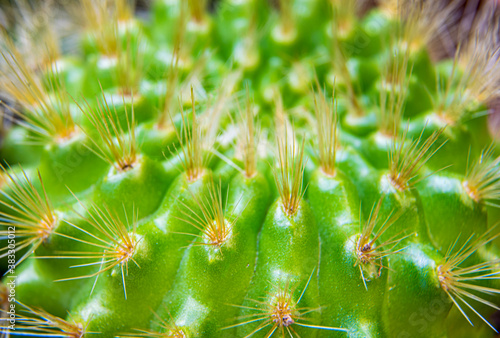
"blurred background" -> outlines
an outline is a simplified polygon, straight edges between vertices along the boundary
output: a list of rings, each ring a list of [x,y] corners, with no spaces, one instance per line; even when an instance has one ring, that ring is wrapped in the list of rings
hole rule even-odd
[[[67,10],[76,7],[71,5],[80,0],[0,0],[0,27],[9,32],[14,32],[20,23],[18,17],[11,14],[20,8],[52,8],[44,13],[40,13],[38,22],[30,22],[29,25],[43,27],[47,19],[52,23],[57,22],[57,31],[62,41],[62,48],[64,53],[78,53],[77,33],[79,28],[78,14]],[[478,14],[483,6],[489,2],[499,3],[496,15],[500,16],[500,0],[422,0],[426,1],[441,1],[444,6],[452,3],[456,4],[455,9],[446,20],[444,24],[430,42],[431,57],[435,60],[454,57],[457,46],[471,38],[469,33],[473,24],[481,20]],[[500,140],[500,100],[489,103],[490,113],[490,129],[493,136]],[[137,15],[147,21],[149,14],[148,8],[153,0],[131,0],[135,5]],[[348,0],[359,2],[360,16],[369,9],[382,1],[392,1],[396,2],[399,0]],[[220,0],[207,0],[207,6],[214,11]],[[268,0],[278,7],[279,7],[279,0]],[[498,36],[500,37],[500,27],[495,27],[499,32]],[[61,10],[52,10],[57,7]]]

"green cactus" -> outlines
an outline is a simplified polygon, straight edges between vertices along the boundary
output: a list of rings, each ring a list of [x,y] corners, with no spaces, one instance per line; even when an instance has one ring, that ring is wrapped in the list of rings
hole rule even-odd
[[[65,15],[78,22],[79,52],[63,53],[56,19],[63,9],[19,0],[11,9],[18,26],[3,31],[1,80],[5,99],[3,119],[15,121],[12,127],[3,129],[0,210],[0,265],[5,273],[0,286],[1,336],[112,337],[493,337],[500,327],[496,313],[500,309],[500,244],[499,237],[500,163],[499,149],[487,126],[488,104],[500,96],[500,53],[496,1],[487,1],[452,60],[434,61],[426,45],[454,16],[461,2],[389,0],[361,15],[361,1],[319,0],[230,0],[208,1],[154,0],[147,21],[135,16],[131,0],[84,0],[76,4],[66,2]]]

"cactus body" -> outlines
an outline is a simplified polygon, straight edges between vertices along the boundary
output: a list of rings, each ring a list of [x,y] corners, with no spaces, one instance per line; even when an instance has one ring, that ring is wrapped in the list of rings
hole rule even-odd
[[[5,131],[1,151],[3,162],[0,197],[2,288],[2,335],[82,337],[492,337],[499,326],[494,313],[500,309],[499,231],[500,157],[481,112],[499,94],[500,62],[495,33],[477,34],[458,51],[454,61],[433,61],[426,44],[444,23],[439,14],[450,16],[456,3],[440,7],[432,2],[404,1],[396,9],[390,0],[360,16],[355,1],[318,1],[282,0],[277,7],[264,0],[219,0],[211,10],[204,1],[154,0],[149,20],[136,19],[127,0],[82,1],[79,8],[88,24],[80,33],[81,56],[64,56],[56,46],[47,47],[46,61],[33,64],[16,40],[4,37],[2,79],[7,94],[19,103],[17,125]],[[493,1],[481,16],[494,29]]]

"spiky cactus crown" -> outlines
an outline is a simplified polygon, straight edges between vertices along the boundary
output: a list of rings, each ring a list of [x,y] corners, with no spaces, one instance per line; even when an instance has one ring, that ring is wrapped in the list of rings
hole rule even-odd
[[[1,336],[116,337],[493,337],[499,328],[500,292],[499,204],[500,194],[500,156],[487,127],[488,104],[499,97],[500,63],[497,1],[487,1],[468,31],[460,24],[459,33],[469,32],[452,59],[437,62],[429,56],[428,44],[459,12],[461,0],[443,4],[437,1],[387,0],[361,16],[361,1],[313,0],[220,0],[210,7],[207,1],[154,0],[147,21],[135,17],[132,2],[125,0],[83,0],[79,3],[65,2],[66,8],[21,1],[4,11],[16,18],[16,28],[3,30],[1,67],[3,122],[14,121],[13,127],[3,129],[0,210],[1,237],[0,262],[5,275],[0,286]],[[63,53],[60,35],[65,31],[54,18],[63,15],[78,28],[79,52]]]

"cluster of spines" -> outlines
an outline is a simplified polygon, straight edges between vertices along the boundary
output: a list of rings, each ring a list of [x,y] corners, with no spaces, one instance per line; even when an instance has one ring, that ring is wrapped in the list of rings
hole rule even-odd
[[[84,239],[75,237],[65,236],[70,239],[88,245],[89,251],[74,251],[55,252],[55,255],[43,257],[39,256],[38,258],[60,259],[70,259],[87,260],[91,262],[71,266],[74,268],[93,266],[98,266],[98,270],[93,273],[81,276],[61,279],[57,281],[63,281],[90,278],[95,278],[91,294],[94,289],[99,276],[115,267],[119,267],[121,274],[125,299],[127,298],[126,283],[126,277],[128,274],[129,263],[133,263],[140,268],[134,257],[141,239],[137,234],[136,230],[137,224],[137,214],[135,211],[130,222],[125,211],[125,221],[122,220],[119,214],[109,209],[106,205],[100,206],[94,204],[89,208],[81,205],[87,214],[79,216],[92,227],[88,230],[67,221],[66,222],[83,233],[89,239]]]
[[[192,111],[191,128],[189,125],[189,120],[182,107],[180,107],[182,119],[182,127],[180,131],[176,130],[177,137],[181,146],[180,151],[182,155],[180,154],[184,171],[186,174],[189,181],[194,181],[200,177],[204,170],[205,156],[203,152],[203,147],[204,133],[199,123],[196,113],[194,93],[193,87],[191,87],[191,95]]]
[[[314,104],[317,124],[316,128],[318,133],[318,146],[319,152],[318,156],[322,170],[326,175],[333,176],[335,175],[335,158],[337,145],[337,122],[338,124],[337,108],[333,102],[335,95],[335,89],[332,94],[332,103],[329,105],[324,93],[320,90],[318,95],[314,95]]]
[[[127,171],[135,166],[139,156],[135,133],[135,117],[133,105],[129,116],[128,107],[124,104],[125,109],[126,129],[120,124],[120,117],[115,106],[109,104],[107,99],[103,91],[102,98],[97,100],[97,106],[93,107],[87,100],[84,105],[79,105],[79,108],[82,113],[90,122],[93,128],[89,128],[85,131],[92,144],[87,147],[101,158],[115,168],[119,172]],[[95,138],[93,132],[97,132],[99,137]],[[121,98],[125,101],[124,97]]]
[[[23,120],[22,124],[35,134],[30,142],[37,143],[42,143],[47,141],[62,142],[71,137],[76,130],[76,126],[70,111],[68,95],[65,90],[65,86],[54,59],[47,65],[40,65],[41,69],[47,74],[49,84],[47,88],[39,72],[26,63],[20,52],[12,41],[8,38],[4,38],[7,51],[1,51],[3,60],[8,68],[0,72],[5,90],[11,97],[22,105],[22,110],[13,109],[14,114]]]
[[[284,213],[291,216],[298,211],[301,200],[305,192],[303,178],[305,168],[304,157],[304,139],[298,147],[293,136],[291,145],[288,140],[288,133],[285,126],[285,133],[283,139],[279,138],[276,140],[277,144],[277,156],[278,162],[274,169],[274,175],[276,186],[278,190],[283,208]]]
[[[8,210],[0,212],[1,219],[0,224],[8,229],[0,231],[2,238],[8,238],[10,232],[9,227],[15,229],[15,237],[23,240],[17,241],[14,252],[21,252],[27,248],[27,252],[23,254],[21,258],[9,265],[9,271],[13,269],[30,255],[55,232],[59,219],[46,193],[40,174],[38,172],[38,177],[42,192],[41,194],[35,186],[35,185],[23,170],[18,174],[6,171],[5,167],[1,167],[3,174],[7,179],[6,186],[11,190],[8,194],[3,191],[1,192],[5,200],[1,200],[0,203]],[[2,258],[12,255],[10,247],[6,246],[0,250]]]
[[[313,270],[303,289],[300,291],[300,295],[296,298],[296,286],[292,286],[289,280],[285,283],[272,285],[272,290],[262,299],[248,299],[255,307],[233,305],[239,308],[252,310],[251,314],[238,317],[236,319],[239,323],[228,326],[222,329],[229,329],[257,322],[259,325],[244,338],[253,336],[269,327],[265,337],[270,337],[276,332],[281,333],[282,337],[288,336],[292,337],[300,337],[293,327],[296,326],[324,330],[346,332],[346,329],[316,325],[312,324],[306,316],[313,312],[320,312],[322,308],[298,307],[307,289],[315,271]]]
[[[479,158],[468,166],[463,183],[466,190],[470,197],[479,203],[484,203],[496,207],[500,207],[494,202],[500,200],[500,157],[495,158],[493,145],[483,150]]]
[[[404,132],[401,137],[393,142],[388,153],[389,161],[389,178],[394,187],[400,190],[405,190],[417,183],[422,178],[417,178],[420,171],[436,152],[442,147],[444,143],[433,149],[432,148],[442,133],[444,128],[434,132],[427,138],[423,140],[424,128],[417,140],[410,140],[410,144],[407,143],[407,131]]]
[[[400,125],[402,120],[409,82],[409,72],[411,75],[411,66],[409,71],[409,51],[397,45],[393,55],[392,53],[387,63],[384,67],[380,95],[380,132],[385,135],[393,138],[397,137],[400,130]]]
[[[247,177],[252,177],[256,174],[257,170],[257,156],[258,136],[256,132],[255,127],[253,105],[251,104],[249,90],[247,86],[247,99],[244,116],[241,116],[240,129],[243,130],[240,142],[242,150],[241,152],[243,157],[244,167],[244,172]]]
[[[16,326],[17,331],[27,336],[39,336],[73,338],[81,338],[88,334],[94,333],[87,330],[87,324],[78,322],[71,318],[67,320],[61,318],[53,315],[39,308],[33,308],[21,303],[17,303],[16,305],[18,312],[15,316]],[[2,313],[6,313],[6,309],[1,309]],[[11,334],[17,334],[15,330]],[[2,327],[7,325],[2,323]],[[9,335],[10,331],[5,334]]]
[[[482,286],[476,282],[500,279],[498,268],[500,261],[497,259],[471,265],[466,261],[480,249],[500,235],[496,226],[473,240],[474,234],[457,250],[456,245],[459,238],[449,248],[443,260],[436,270],[441,287],[446,293],[462,314],[471,325],[474,325],[464,310],[464,306],[470,310],[496,332],[498,332],[496,328],[482,315],[471,305],[470,301],[478,302],[499,311],[499,306],[483,297],[499,294],[500,290],[493,287]]]
[[[238,215],[233,219],[227,219],[228,208],[227,207],[227,195],[225,199],[226,204],[223,203],[223,199],[221,183],[215,184],[212,177],[207,189],[206,196],[198,196],[192,195],[193,200],[199,210],[194,209],[186,204],[181,202],[184,208],[181,212],[184,215],[178,219],[191,225],[200,232],[197,234],[187,233],[200,239],[196,242],[193,245],[202,246],[208,246],[216,248],[219,253],[223,254],[222,247],[227,240],[231,237],[233,228],[238,219]],[[233,208],[237,208],[237,202]]]
[[[403,235],[404,230],[399,234],[380,243],[381,239],[388,228],[392,226],[401,216],[401,212],[390,213],[379,227],[379,215],[383,200],[383,196],[372,208],[371,212],[365,224],[357,237],[355,244],[356,261],[355,265],[359,267],[360,272],[365,288],[368,289],[366,282],[370,280],[370,276],[365,276],[364,269],[366,266],[368,271],[376,277],[380,276],[382,268],[388,268],[384,264],[383,260],[384,258],[401,252],[404,248],[395,249],[408,235]],[[378,230],[374,230],[378,226]]]

